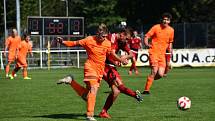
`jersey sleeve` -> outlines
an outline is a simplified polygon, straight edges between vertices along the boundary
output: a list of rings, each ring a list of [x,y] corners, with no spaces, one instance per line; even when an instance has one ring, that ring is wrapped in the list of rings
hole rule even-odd
[[[84,47],[87,43],[90,38],[91,37],[88,37],[80,40],[74,41],[63,41],[63,44],[66,46],[71,47],[79,45]]]
[[[153,26],[146,34],[145,36],[150,38],[151,37],[154,35],[156,28],[156,26]]]

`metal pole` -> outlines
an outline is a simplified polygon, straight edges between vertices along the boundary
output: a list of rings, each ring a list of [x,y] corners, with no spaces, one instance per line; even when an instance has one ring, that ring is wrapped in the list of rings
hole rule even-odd
[[[4,36],[6,40],[7,37],[7,31],[6,33],[7,29],[7,25],[5,24],[7,24],[6,17],[6,0],[4,0],[4,30],[5,34],[4,32],[5,36]]]
[[[43,58],[43,54],[42,56],[43,52],[42,54],[42,48],[43,36],[40,35],[40,52],[41,50],[40,55],[40,68],[43,68],[43,60],[42,62]],[[41,9],[41,0],[39,0],[39,16],[41,17],[42,16]],[[42,32],[42,34],[43,34],[43,33]]]
[[[68,0],[60,0],[66,3],[66,15],[68,18]]]
[[[41,18],[41,0],[39,0],[39,15]]]
[[[16,12],[17,16],[16,14],[17,24],[17,30],[19,37],[21,35],[20,24],[20,1],[18,0],[16,0]]]
[[[66,0],[66,15],[68,18],[68,0]]]

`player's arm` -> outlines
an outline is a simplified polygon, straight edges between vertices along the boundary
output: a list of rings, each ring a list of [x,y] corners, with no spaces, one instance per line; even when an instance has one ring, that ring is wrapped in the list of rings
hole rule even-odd
[[[6,52],[8,49],[9,45],[9,41],[10,40],[6,39],[5,44],[4,55],[6,58]]]
[[[29,50],[28,50],[31,56],[32,57],[33,57],[32,48],[31,44],[30,46],[29,44]]]
[[[151,46],[151,44],[149,42],[149,37],[147,36],[145,36],[144,41],[144,45],[150,48]]]
[[[63,38],[59,37],[57,37],[57,42],[65,46],[69,47],[78,46],[79,45],[79,41],[64,41]]]
[[[157,30],[156,26],[154,26],[145,34],[144,41],[145,46],[149,47],[150,49],[151,47],[151,43],[149,41],[150,38],[154,35],[156,30]]]
[[[127,62],[126,58],[120,57],[116,54],[115,50],[111,50],[109,54],[111,55],[109,56],[112,56],[115,61],[118,61],[124,64],[127,64]]]

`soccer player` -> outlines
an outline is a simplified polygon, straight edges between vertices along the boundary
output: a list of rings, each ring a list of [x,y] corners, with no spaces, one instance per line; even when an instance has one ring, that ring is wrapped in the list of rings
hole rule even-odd
[[[149,60],[151,69],[151,73],[148,75],[147,80],[145,84],[145,88],[143,93],[141,94],[150,94],[150,88],[152,85],[153,81],[161,78],[165,75],[164,74],[166,66],[166,61],[165,54],[168,47],[170,48],[170,51],[172,51],[172,46],[174,35],[174,29],[169,25],[172,17],[170,13],[164,13],[162,16],[162,20],[160,24],[157,24],[152,27],[145,36],[144,40],[144,44],[148,47],[149,47]],[[152,40],[151,43],[149,43],[149,38],[153,39]]]
[[[12,72],[13,73],[9,75],[10,79],[14,79],[14,75],[23,67],[23,78],[27,80],[32,78],[28,77],[27,70],[27,61],[26,57],[29,51],[32,57],[33,56],[32,51],[32,44],[30,44],[30,35],[25,34],[24,37],[24,39],[20,44],[18,48],[17,56],[16,65]]]
[[[95,121],[97,120],[93,117],[94,115],[94,110],[96,99],[97,92],[104,73],[105,62],[106,58],[107,55],[111,55],[112,51],[111,50],[111,45],[110,41],[106,39],[108,32],[107,28],[105,24],[101,24],[98,28],[96,36],[89,36],[81,40],[75,41],[63,41],[62,38],[58,38],[58,41],[64,45],[69,47],[76,46],[80,45],[85,48],[88,56],[88,58],[85,63],[84,68],[84,81],[86,85],[86,88],[78,84],[74,79],[72,75],[71,75],[59,80],[57,83],[59,84],[63,83],[70,84],[71,86],[78,94],[80,96],[86,101],[87,105],[87,114],[86,112],[87,117],[86,119],[90,121]],[[127,62],[122,58],[118,58],[117,56],[113,59],[115,59],[124,63]]]
[[[113,104],[114,102],[117,98],[120,93],[123,93],[136,99],[140,102],[144,99],[143,98],[141,94],[138,90],[136,91],[134,91],[128,88],[124,85],[119,73],[118,72],[116,68],[117,65],[119,65],[119,62],[112,60],[114,59],[110,56],[108,57],[107,58],[105,68],[105,72],[103,78],[109,85],[111,89],[112,90],[107,98],[104,106],[102,110],[99,115],[102,118],[111,118],[111,116],[107,113],[110,108]],[[119,37],[119,39],[116,39],[114,43],[112,43],[112,49],[115,53],[116,54],[120,51],[118,50],[122,50],[128,53],[128,55],[125,55],[124,58],[129,59],[133,57],[132,52],[129,47],[127,41],[129,38],[130,40],[130,33],[128,30],[124,29],[120,32]]]
[[[8,49],[8,53],[7,62],[8,60],[5,71],[6,75],[6,78],[8,78],[10,69],[10,64],[15,61],[17,53],[17,50],[19,45],[21,41],[21,37],[19,36],[18,35],[17,31],[16,29],[12,29],[12,35],[7,38],[5,42],[5,46],[4,55],[6,58],[6,52]]]
[[[134,70],[134,71],[137,76],[139,72],[138,71],[137,66],[136,68],[136,63],[138,55],[138,50],[142,48],[142,44],[141,39],[138,35],[138,32],[136,31],[133,32],[133,36],[128,42],[128,43],[133,54],[133,58],[131,59],[132,63],[132,64],[128,73],[130,74],[128,75],[132,75],[132,70]]]

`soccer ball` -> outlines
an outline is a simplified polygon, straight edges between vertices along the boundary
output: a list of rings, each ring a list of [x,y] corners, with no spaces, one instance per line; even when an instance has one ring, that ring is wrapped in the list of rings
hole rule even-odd
[[[185,110],[190,109],[191,105],[191,101],[188,97],[184,96],[180,97],[177,101],[177,107],[181,110]]]

